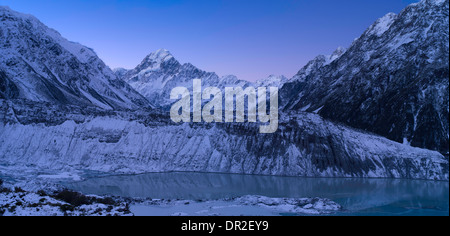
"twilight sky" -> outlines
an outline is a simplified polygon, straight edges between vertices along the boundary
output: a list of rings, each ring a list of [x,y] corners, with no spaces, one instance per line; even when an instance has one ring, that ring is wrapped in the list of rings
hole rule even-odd
[[[310,60],[320,54],[330,54],[339,46],[348,47],[354,39],[358,37],[377,19],[389,12],[399,13],[403,8],[418,0],[232,0],[73,0],[0,0],[0,5],[6,5],[17,11],[34,15],[51,28],[55,29],[68,39],[93,48],[104,62],[112,68],[121,67],[132,69],[148,54],[161,48],[167,49],[182,63],[190,62],[201,69],[224,75],[233,74],[242,79],[253,81],[264,78],[272,74],[291,77]]]

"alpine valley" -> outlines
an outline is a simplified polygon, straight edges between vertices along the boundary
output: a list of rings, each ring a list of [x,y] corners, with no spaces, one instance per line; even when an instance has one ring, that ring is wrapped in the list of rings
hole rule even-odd
[[[13,11],[7,7],[0,7],[0,175],[12,178],[29,178],[44,173],[78,173],[85,171],[113,174],[136,174],[152,172],[202,172],[309,177],[388,178],[449,181],[449,0],[424,0],[409,6],[398,14],[390,13],[378,20],[346,49],[340,47],[330,56],[319,56],[311,61],[292,78],[273,76],[254,83],[240,80],[234,76],[219,77],[216,73],[204,71],[188,63],[182,64],[167,50],[162,49],[150,54],[133,69],[110,69],[96,54],[93,49],[69,41],[34,17]],[[201,79],[204,87],[217,87],[278,86],[280,90],[280,118],[278,131],[273,134],[259,134],[258,124],[246,123],[176,124],[170,120],[168,109],[174,101],[169,99],[171,90],[179,86],[192,88],[192,79]]]

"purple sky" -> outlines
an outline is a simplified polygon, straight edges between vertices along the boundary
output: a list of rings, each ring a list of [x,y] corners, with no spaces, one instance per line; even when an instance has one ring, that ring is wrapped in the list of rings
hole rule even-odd
[[[161,48],[168,49],[182,63],[189,62],[203,70],[216,72],[220,75],[234,74],[243,79],[252,81],[264,78],[272,74],[291,77],[310,60],[320,54],[330,54],[339,46],[348,47],[354,39],[358,37],[377,19],[389,12],[398,13],[409,4],[418,1],[408,0],[282,0],[159,0],[155,1],[133,0],[42,0],[38,1],[24,0],[0,0],[0,5],[6,5],[17,11],[34,15],[47,25],[55,29],[68,39],[93,48],[97,53],[111,68],[122,67],[130,69],[138,65],[146,55]]]

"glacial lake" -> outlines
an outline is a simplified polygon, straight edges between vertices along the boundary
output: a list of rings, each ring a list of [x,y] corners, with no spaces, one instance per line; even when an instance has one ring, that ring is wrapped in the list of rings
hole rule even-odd
[[[449,216],[449,182],[413,180],[373,179],[352,179],[318,178],[286,177],[222,174],[202,173],[149,173],[151,174],[113,176],[93,178],[80,182],[64,183],[67,187],[87,194],[106,195],[113,195],[125,197],[136,197],[158,199],[211,200],[248,195],[258,195],[270,197],[289,197],[293,198],[312,197],[328,198],[342,205],[345,210],[337,215],[392,216],[407,216],[411,215],[444,216]]]

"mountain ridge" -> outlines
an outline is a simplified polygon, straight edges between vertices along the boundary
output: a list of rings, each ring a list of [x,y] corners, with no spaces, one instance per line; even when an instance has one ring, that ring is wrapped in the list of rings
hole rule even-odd
[[[170,93],[173,88],[181,86],[191,89],[193,86],[192,81],[195,79],[202,79],[202,87],[217,87],[221,89],[227,86],[239,86],[243,87],[252,86],[251,82],[240,80],[235,76],[231,75],[220,77],[215,72],[207,72],[200,69],[190,63],[181,64],[168,50],[160,49],[151,53],[144,58],[140,64],[133,69],[129,70],[118,70],[115,74],[128,83],[136,90],[149,100],[154,107],[168,108],[174,101],[170,100]]]
[[[320,56],[309,63],[292,79],[285,84],[280,93],[284,110],[316,112],[326,119],[343,123],[359,129],[370,131],[395,141],[408,143],[414,146],[440,151],[448,154],[448,74],[448,1],[436,1],[424,0],[418,3],[409,5],[397,15],[390,13],[379,19],[372,25],[341,55],[328,65],[325,58]]]
[[[80,44],[71,42],[64,38],[56,31],[46,26],[33,16],[16,12],[7,7],[0,7],[0,49],[1,53],[0,60],[0,98],[15,99],[26,99],[34,101],[43,101],[58,104],[64,104],[86,106],[96,106],[105,109],[135,109],[150,106],[147,100],[131,88],[128,84],[117,78],[111,70],[101,61],[93,50]]]

